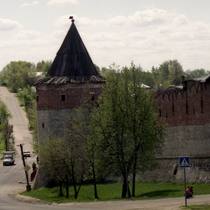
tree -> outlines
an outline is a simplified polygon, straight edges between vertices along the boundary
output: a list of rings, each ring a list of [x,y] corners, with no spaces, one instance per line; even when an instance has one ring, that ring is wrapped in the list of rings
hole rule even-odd
[[[88,162],[86,146],[89,133],[89,129],[86,125],[89,123],[88,118],[89,114],[89,110],[82,108],[71,110],[71,119],[69,119],[69,124],[65,131],[65,137],[60,139],[55,140],[51,139],[45,144],[40,146],[40,153],[41,163],[43,170],[47,172],[47,176],[54,180],[59,184],[60,188],[60,195],[62,195],[62,187],[64,184],[66,191],[66,197],[69,197],[69,185],[72,185],[74,190],[74,198],[77,199],[84,179],[88,176]]]
[[[114,71],[108,75],[107,82],[99,102],[99,106],[96,110],[93,116],[93,121],[92,125],[94,134],[97,137],[99,141],[101,157],[108,167],[106,168],[112,167],[112,171],[122,176],[122,198],[131,197],[129,181],[129,176],[133,174],[132,183],[132,195],[135,196],[135,185],[136,173],[142,164],[141,161],[146,156],[148,161],[154,158],[155,150],[161,143],[163,135],[163,130],[158,121],[155,111],[151,93],[145,90],[141,86],[140,69],[133,65],[129,68],[123,68],[121,72]]]
[[[3,69],[0,74],[0,79],[2,84],[6,86],[13,92],[17,92],[18,90],[31,85],[33,83],[35,75],[35,65],[31,63],[23,61],[11,62],[6,66]]]
[[[5,105],[1,102],[0,103],[0,144],[3,144],[6,150],[8,150],[13,149],[10,144],[11,143],[10,140],[13,140],[13,129],[12,125],[9,124],[9,119],[10,115],[7,110]]]
[[[192,79],[202,77],[209,75],[209,71],[208,71],[204,69],[196,69],[192,70],[187,70],[185,73],[186,79]]]
[[[45,75],[46,75],[52,63],[51,61],[42,61],[38,62],[36,66],[36,70],[37,72],[41,72]]]
[[[176,60],[170,60],[162,63],[159,67],[160,68],[154,68],[153,66],[152,72],[154,76],[155,81],[157,81],[161,84],[156,84],[156,86],[160,86],[167,87],[171,85],[180,85],[182,81],[182,77],[184,74],[183,68],[182,67],[180,63]]]

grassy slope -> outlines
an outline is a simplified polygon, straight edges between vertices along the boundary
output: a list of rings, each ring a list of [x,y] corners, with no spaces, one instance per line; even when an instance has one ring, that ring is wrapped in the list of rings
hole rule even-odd
[[[136,199],[162,198],[171,197],[176,197],[183,196],[183,185],[179,184],[165,183],[137,183],[136,190]],[[46,188],[42,188],[38,190],[27,193],[26,192],[22,194],[27,195],[34,197],[51,202],[64,202],[73,201],[73,190],[71,186],[70,191],[71,195],[69,199],[64,198],[62,197],[58,197],[58,189],[56,188],[48,189]],[[109,200],[120,199],[121,191],[121,183],[115,183],[113,184],[102,184],[98,185],[98,192],[100,199],[98,200]],[[82,187],[79,196],[78,201],[94,201],[93,194],[93,185],[87,185]],[[204,184],[194,184],[194,191],[195,195],[202,194],[210,194],[210,185]]]
[[[182,209],[184,210],[210,210],[210,205],[195,205],[185,208]]]

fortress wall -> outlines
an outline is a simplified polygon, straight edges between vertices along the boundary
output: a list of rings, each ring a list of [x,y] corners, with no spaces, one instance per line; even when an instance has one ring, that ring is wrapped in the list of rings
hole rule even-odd
[[[153,170],[140,174],[141,180],[148,181],[170,182],[177,183],[183,183],[183,179],[184,177],[183,173],[183,168],[179,167],[178,166],[178,159],[159,159],[156,166]],[[191,158],[191,163],[192,167],[186,168],[186,172],[187,180],[188,183],[210,183],[210,158]]]
[[[168,126],[193,125],[204,125],[210,122],[210,82],[201,83],[201,82],[190,81],[186,81],[183,89],[168,89],[161,92],[157,93],[156,98],[156,102],[158,107],[158,111],[160,119]]]
[[[209,156],[210,158],[210,124],[205,124],[207,125],[194,125],[184,126],[168,127],[166,130],[166,137],[163,148],[162,149],[162,153],[159,157],[176,157],[185,155],[194,157]]]
[[[186,81],[184,84],[183,89],[177,89],[173,88],[157,93],[156,98],[160,120],[166,125],[166,135],[161,154],[157,154],[157,165],[153,170],[145,172],[142,176],[143,179],[149,181],[153,180],[156,181],[162,181],[183,182],[183,169],[178,167],[178,156],[187,156],[191,157],[191,161],[192,167],[187,169],[187,174],[189,182],[210,182],[210,83],[208,80],[204,82],[192,81]]]
[[[179,162],[178,156],[189,156],[191,160],[192,167],[187,169],[188,182],[206,182],[210,183],[210,123],[205,125],[180,126],[172,127],[168,127],[166,130],[166,138],[162,150],[162,154],[159,154],[157,158],[157,164],[152,170],[148,171],[141,175],[142,179],[148,181],[158,181],[183,182],[183,169],[179,167],[178,168]]]

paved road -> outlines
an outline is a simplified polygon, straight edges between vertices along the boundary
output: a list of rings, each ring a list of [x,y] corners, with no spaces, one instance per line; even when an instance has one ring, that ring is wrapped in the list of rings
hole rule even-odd
[[[34,203],[30,200],[27,202],[18,201],[14,194],[25,190],[25,179],[22,164],[19,153],[19,147],[16,146],[17,153],[16,164],[15,166],[7,167],[3,167],[0,162],[0,210],[68,210],[94,210],[98,209],[103,210],[178,210],[183,204],[183,198],[163,199],[154,200],[132,201],[96,202],[88,203],[81,203],[59,204],[61,205],[54,204],[50,205],[38,203]],[[6,105],[12,117],[10,121],[14,128],[15,144],[16,145],[24,142],[24,148],[29,151],[32,151],[32,137],[28,129],[28,122],[24,112],[20,106],[14,94],[9,93],[6,88],[0,86],[0,98]],[[210,203],[210,196],[208,195],[206,196],[198,196],[194,198],[189,201],[191,203]]]

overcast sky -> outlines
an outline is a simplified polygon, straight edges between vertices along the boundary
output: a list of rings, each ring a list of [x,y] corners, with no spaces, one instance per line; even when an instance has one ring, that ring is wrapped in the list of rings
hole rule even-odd
[[[150,69],[152,65],[157,66],[164,61],[170,59],[178,59],[185,69],[205,68],[210,70],[210,0],[178,0],[174,1],[170,0],[0,0],[0,69],[13,60],[24,60],[35,62],[42,60],[53,60],[58,49],[59,48],[70,25],[69,15],[74,15],[76,25],[93,60],[98,66],[108,66],[114,62],[120,65],[129,65],[131,61],[138,65],[140,64],[144,69]]]

